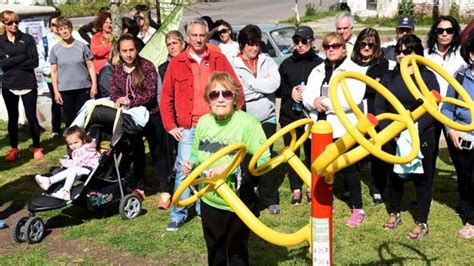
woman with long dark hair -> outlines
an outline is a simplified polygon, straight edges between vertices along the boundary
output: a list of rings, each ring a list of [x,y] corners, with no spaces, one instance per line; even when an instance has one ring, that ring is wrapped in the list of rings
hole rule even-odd
[[[388,61],[383,57],[380,38],[378,32],[372,28],[364,28],[359,34],[355,43],[351,59],[357,64],[361,66],[368,66],[366,75],[378,81],[380,81],[388,70]],[[374,156],[369,156],[370,166],[370,194],[372,195],[374,204],[379,204],[383,203],[382,195],[385,189],[388,172],[385,163]],[[374,114],[375,110],[374,104],[376,92],[372,87],[366,86],[364,98],[367,106],[367,112]]]
[[[429,231],[428,224],[428,218],[432,197],[432,185],[436,167],[435,164],[438,149],[439,129],[439,125],[430,114],[426,114],[417,121],[418,133],[421,145],[420,150],[423,158],[419,159],[420,167],[414,171],[400,175],[391,172],[391,187],[388,210],[389,210],[389,217],[383,226],[387,229],[396,229],[401,223],[401,202],[404,191],[404,184],[408,175],[412,179],[415,187],[417,206],[415,217],[416,226],[407,234],[407,238],[414,240],[420,239],[427,235]],[[408,34],[399,39],[396,44],[397,62],[395,69],[387,73],[380,83],[393,93],[403,105],[407,109],[413,106],[417,101],[409,91],[405,83],[402,79],[400,71],[400,61],[406,56],[412,54],[423,56],[423,50],[422,41],[416,35]],[[423,66],[419,66],[422,77],[428,88],[439,91],[439,86],[435,74]],[[376,114],[386,113],[389,112],[394,113],[395,111],[384,97],[377,93],[375,100],[375,110]],[[401,147],[404,143],[391,141],[383,148],[394,155],[397,145]],[[386,127],[390,122],[384,120],[379,122],[382,129]],[[413,79],[413,69],[411,65],[407,68]]]
[[[152,62],[140,57],[138,54],[135,41],[133,36],[129,34],[123,34],[118,41],[118,48],[121,62],[113,67],[113,78],[110,87],[110,99],[115,102],[116,107],[122,107],[127,108],[141,106],[146,107],[150,114],[150,118],[144,130],[144,134],[148,142],[154,165],[159,175],[158,171],[162,169],[164,163],[166,168],[166,158],[158,158],[159,150],[157,143],[161,143],[159,139],[163,134],[158,135],[156,132],[161,132],[162,125],[157,98],[157,72]],[[145,173],[145,154],[143,141],[141,136],[133,136],[133,159],[134,175],[137,181],[135,193],[144,199],[144,185],[143,181]],[[162,177],[167,179],[167,176]]]
[[[451,16],[440,16],[432,25],[428,35],[427,47],[424,52],[424,57],[431,59],[452,75],[466,66],[466,65],[460,53],[461,28],[457,20]],[[445,97],[448,85],[447,80],[436,74],[440,89],[441,95]]]

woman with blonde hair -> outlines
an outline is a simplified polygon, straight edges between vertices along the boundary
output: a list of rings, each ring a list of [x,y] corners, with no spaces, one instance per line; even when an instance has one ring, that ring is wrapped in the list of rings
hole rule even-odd
[[[346,45],[343,37],[338,33],[334,32],[326,35],[322,43],[322,47],[326,58],[323,63],[315,67],[308,78],[308,82],[303,92],[302,96],[304,105],[310,112],[310,116],[314,121],[321,120],[327,120],[333,127],[333,142],[347,133],[339,120],[329,99],[328,85],[332,77],[339,73],[346,71],[354,71],[366,74],[367,67],[359,66],[347,57]],[[345,184],[350,193],[352,213],[345,225],[351,227],[356,227],[360,225],[364,219],[365,214],[362,208],[362,200],[360,178],[360,174],[357,168],[353,165],[345,168],[340,171],[345,179]],[[365,93],[365,83],[349,79],[347,82],[350,89],[352,99],[357,105],[361,104]],[[339,101],[346,113],[347,118],[354,124],[357,122],[357,118],[350,108],[339,86],[338,91]]]
[[[148,10],[137,10],[134,15],[134,19],[136,20],[139,27],[139,32],[137,36],[139,38],[146,44],[150,39],[152,36],[156,31],[156,29],[150,26],[150,11]]]

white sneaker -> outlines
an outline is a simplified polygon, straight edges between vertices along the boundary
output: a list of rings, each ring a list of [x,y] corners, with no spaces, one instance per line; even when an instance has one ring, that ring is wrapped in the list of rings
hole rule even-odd
[[[38,175],[36,175],[35,178],[36,181],[41,188],[42,189],[45,191],[49,188],[51,184],[50,182],[51,182],[49,178],[44,176]]]
[[[51,196],[61,199],[65,200],[66,201],[70,201],[71,199],[70,192],[62,188],[57,191],[51,194]]]

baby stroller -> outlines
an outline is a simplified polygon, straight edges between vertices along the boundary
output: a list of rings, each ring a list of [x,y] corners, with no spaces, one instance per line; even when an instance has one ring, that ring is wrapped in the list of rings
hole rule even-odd
[[[141,198],[133,192],[133,177],[128,174],[132,159],[130,138],[139,133],[143,128],[136,125],[130,115],[123,113],[121,108],[115,109],[109,104],[102,104],[92,103],[93,106],[85,119],[84,126],[86,132],[97,140],[99,148],[103,134],[112,134],[112,140],[109,148],[101,154],[98,166],[87,175],[77,177],[70,192],[72,200],[68,201],[51,196],[55,192],[63,186],[65,182],[59,182],[54,184],[40,195],[32,199],[27,207],[29,215],[16,220],[12,226],[12,237],[17,243],[26,242],[31,244],[40,242],[44,237],[45,225],[41,218],[37,217],[35,213],[62,208],[71,203],[78,206],[86,207],[90,210],[95,210],[119,203],[119,212],[122,218],[126,220],[135,218],[141,213],[142,205]],[[53,174],[57,173],[60,169],[54,169]]]

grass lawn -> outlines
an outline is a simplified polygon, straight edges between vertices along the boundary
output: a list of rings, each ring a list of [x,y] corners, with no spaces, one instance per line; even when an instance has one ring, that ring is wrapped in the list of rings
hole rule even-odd
[[[10,236],[10,229],[0,230],[0,260],[2,265],[53,264],[75,263],[80,264],[115,263],[132,264],[193,265],[206,265],[206,250],[199,219],[192,219],[176,232],[165,232],[169,217],[169,211],[157,210],[158,197],[154,180],[147,179],[148,188],[142,215],[133,220],[123,221],[120,217],[116,208],[95,212],[90,212],[75,206],[69,206],[62,209],[37,214],[45,221],[48,231],[44,240],[37,245],[19,244],[15,243]],[[465,240],[457,238],[457,232],[462,225],[454,210],[457,199],[455,174],[446,149],[442,149],[437,164],[438,173],[435,180],[434,197],[429,221],[431,232],[426,239],[419,241],[412,241],[405,239],[405,235],[413,226],[412,212],[408,209],[409,204],[414,198],[413,185],[408,182],[404,200],[403,225],[395,231],[383,230],[382,225],[388,216],[384,205],[374,206],[368,194],[366,172],[364,172],[363,190],[366,219],[360,227],[352,229],[344,225],[349,213],[349,209],[346,203],[337,198],[342,186],[339,178],[336,182],[336,191],[334,221],[334,264],[464,264],[474,263],[472,256],[472,240]],[[39,194],[40,190],[34,180],[35,173],[47,174],[66,150],[60,139],[49,139],[50,132],[45,132],[42,136],[47,159],[41,161],[32,161],[28,150],[31,142],[25,133],[20,136],[20,147],[22,155],[17,163],[4,163],[4,155],[9,148],[6,124],[0,122],[0,219],[6,219],[8,224],[12,224],[14,219],[27,214],[26,206],[31,198]],[[256,265],[308,265],[310,261],[307,244],[294,247],[279,247],[268,243],[252,234],[249,245],[251,264]],[[281,181],[280,191],[282,214],[272,217],[263,211],[260,218],[265,224],[276,230],[286,232],[294,232],[308,222],[310,217],[310,206],[306,204],[293,207],[289,205],[289,185],[287,179],[282,180],[281,176],[285,171],[284,166],[276,172],[275,177]],[[20,132],[27,132],[27,128],[22,128]],[[146,170],[152,177],[152,169]]]

